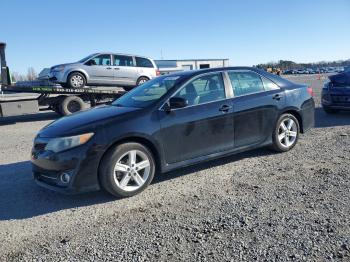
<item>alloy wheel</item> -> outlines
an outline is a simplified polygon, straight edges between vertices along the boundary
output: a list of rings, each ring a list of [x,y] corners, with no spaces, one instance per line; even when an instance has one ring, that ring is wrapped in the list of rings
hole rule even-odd
[[[125,191],[135,191],[142,187],[147,180],[150,174],[151,168],[150,160],[146,154],[138,150],[131,150],[122,155],[118,160],[114,168],[114,180],[117,186],[121,189]]]
[[[294,145],[297,139],[298,133],[298,129],[297,125],[293,119],[289,118],[285,118],[285,119],[281,121],[278,132],[278,140],[282,146],[286,148],[290,147]]]

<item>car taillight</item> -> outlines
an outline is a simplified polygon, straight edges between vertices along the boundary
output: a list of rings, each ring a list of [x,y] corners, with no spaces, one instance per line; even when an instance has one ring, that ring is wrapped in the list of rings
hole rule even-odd
[[[156,76],[160,76],[161,74],[159,70],[156,70]]]
[[[312,87],[310,86],[311,87],[307,87],[307,91],[309,95],[313,97],[314,95],[314,93]]]

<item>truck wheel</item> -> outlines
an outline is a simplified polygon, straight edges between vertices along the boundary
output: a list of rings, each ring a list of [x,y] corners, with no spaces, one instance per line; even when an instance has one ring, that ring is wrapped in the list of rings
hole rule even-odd
[[[140,77],[137,81],[137,86],[138,86],[145,83],[146,82],[150,80],[149,78],[145,77]]]
[[[67,81],[67,85],[69,88],[76,89],[85,87],[86,83],[86,80],[84,75],[78,72],[72,72],[68,77]]]
[[[76,112],[83,110],[85,108],[85,104],[83,100],[79,97],[75,96],[68,96],[63,99],[62,100],[60,104],[60,113],[64,116],[69,115]]]
[[[99,175],[100,182],[103,189],[112,194],[119,197],[128,197],[136,195],[145,189],[151,182],[154,176],[156,168],[154,159],[152,153],[144,145],[137,143],[131,142],[127,143],[121,144],[110,150],[108,152],[103,158],[100,166]]]

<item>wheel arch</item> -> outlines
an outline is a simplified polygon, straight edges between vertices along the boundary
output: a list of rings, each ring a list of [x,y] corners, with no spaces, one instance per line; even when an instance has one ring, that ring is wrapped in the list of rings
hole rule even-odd
[[[99,177],[100,167],[101,169],[101,164],[104,158],[112,149],[121,144],[128,143],[138,143],[148,148],[151,152],[154,158],[155,163],[156,167],[156,172],[161,170],[161,160],[160,156],[159,149],[151,140],[145,137],[136,135],[132,135],[134,136],[130,136],[118,139],[109,145],[101,157],[99,161],[98,168],[98,175]]]
[[[284,114],[288,113],[292,115],[296,118],[297,118],[298,122],[299,122],[300,132],[303,133],[304,133],[303,125],[303,121],[302,116],[299,111],[298,109],[294,108],[289,108],[287,109],[281,113],[281,115]]]
[[[144,75],[141,75],[137,78],[136,83],[137,84],[141,78],[147,78],[149,82],[150,79],[151,81],[151,77],[143,74]]]
[[[66,83],[67,83],[69,76],[74,73],[78,73],[82,74],[85,79],[86,84],[88,83],[89,77],[88,79],[88,75],[85,71],[77,69],[73,69],[69,71],[68,71],[65,80],[66,78]]]

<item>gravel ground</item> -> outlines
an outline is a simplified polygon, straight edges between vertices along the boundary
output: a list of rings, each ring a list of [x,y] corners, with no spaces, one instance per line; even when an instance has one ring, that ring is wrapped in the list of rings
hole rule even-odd
[[[177,171],[157,177],[155,182],[144,192],[132,198],[116,199],[102,192],[71,196],[62,195],[37,187],[32,180],[28,159],[33,137],[39,129],[57,117],[52,113],[6,119],[0,126],[0,253],[4,261],[92,261],[103,260],[144,261],[155,260],[164,261],[193,260],[210,261],[305,261],[350,261],[350,112],[327,116],[319,107],[319,94],[323,80],[318,80],[316,76],[292,77],[293,81],[311,84],[316,92],[316,126],[299,140],[298,144],[292,151],[277,155],[266,149],[255,150]]]

